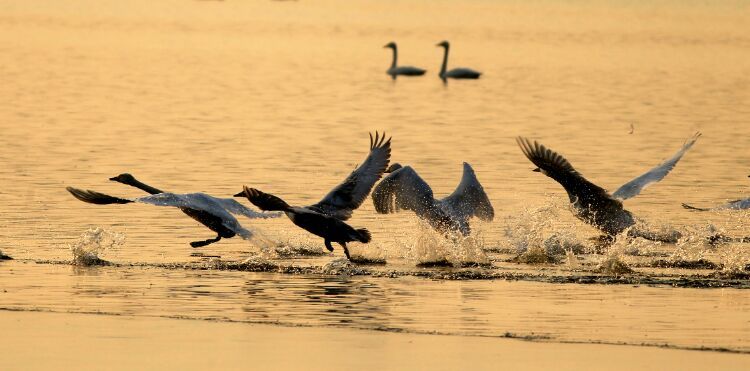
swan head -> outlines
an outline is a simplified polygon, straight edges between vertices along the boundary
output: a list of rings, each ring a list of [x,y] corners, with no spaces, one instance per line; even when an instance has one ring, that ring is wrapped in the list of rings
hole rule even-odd
[[[135,181],[135,177],[128,173],[123,173],[111,178],[109,178],[109,180],[119,182],[125,184],[129,184]]]
[[[448,41],[444,40],[437,44],[435,45],[439,47],[449,48],[450,45]]]
[[[398,163],[392,163],[385,171],[385,173],[391,173],[396,171],[397,170],[403,168],[401,167],[403,166]]]
[[[382,47],[387,48],[396,49],[396,43],[394,42],[390,42]]]

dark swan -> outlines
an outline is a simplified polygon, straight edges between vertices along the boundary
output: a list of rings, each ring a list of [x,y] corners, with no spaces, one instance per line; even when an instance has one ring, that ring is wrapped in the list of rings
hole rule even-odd
[[[459,79],[478,79],[482,73],[468,68],[455,68],[447,71],[447,64],[450,46],[450,43],[447,41],[442,41],[435,46],[444,47],[444,55],[442,65],[439,73],[439,77],[445,82],[448,78]]]
[[[259,213],[248,208],[231,198],[217,198],[203,193],[181,194],[168,193],[140,182],[131,175],[126,173],[109,179],[132,186],[151,194],[152,196],[130,199],[116,197],[89,190],[83,190],[71,187],[66,188],[74,197],[84,202],[101,205],[110,204],[123,204],[136,202],[160,206],[167,206],[176,207],[195,220],[217,233],[217,237],[201,241],[190,242],[191,247],[202,247],[219,241],[223,238],[231,238],[238,234],[245,239],[252,237],[251,232],[242,227],[232,214],[242,215],[251,218],[269,218],[281,216],[279,214]]]
[[[465,236],[470,234],[469,219],[475,216],[484,221],[492,221],[494,217],[494,210],[482,186],[478,180],[473,169],[468,163],[464,162],[462,179],[453,193],[442,199],[435,199],[431,187],[409,166],[402,166],[396,162],[385,172],[389,173],[373,190],[372,197],[376,211],[383,214],[392,213],[402,210],[411,210],[419,217],[426,220],[432,227],[441,232],[458,231]]]
[[[624,209],[621,201],[636,196],[647,186],[662,179],[670,172],[685,153],[692,147],[701,134],[696,132],[673,157],[624,185],[611,195],[604,189],[592,183],[586,179],[562,156],[539,143],[522,137],[517,137],[517,143],[526,157],[538,167],[532,171],[543,173],[563,186],[567,193],[575,216],[579,219],[595,227],[610,237],[617,235],[635,224],[635,218],[629,211]],[[676,242],[676,236],[665,238],[646,233],[636,235],[644,238],[667,242]]]
[[[393,81],[399,76],[421,76],[425,74],[426,70],[419,68],[411,66],[397,66],[398,55],[397,46],[395,42],[390,42],[383,47],[385,48],[390,48],[393,50],[393,54],[392,63],[389,69],[385,72],[392,77]]]
[[[385,140],[385,132],[381,138],[377,132],[375,138],[370,134],[370,153],[363,163],[358,167],[340,184],[331,191],[318,203],[308,206],[299,207],[291,206],[278,197],[265,193],[253,188],[243,187],[243,191],[235,195],[235,197],[245,197],[256,206],[265,211],[283,211],[294,224],[317,236],[324,238],[325,246],[329,251],[333,251],[332,242],[337,243],[343,247],[345,255],[351,259],[346,243],[353,241],[368,243],[371,239],[370,232],[366,229],[356,229],[343,222],[350,218],[353,211],[360,206],[369,194],[375,182],[381,178],[389,163],[391,151],[391,139]]]

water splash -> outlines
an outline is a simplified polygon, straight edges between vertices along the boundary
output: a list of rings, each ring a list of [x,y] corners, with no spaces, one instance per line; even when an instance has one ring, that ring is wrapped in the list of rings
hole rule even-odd
[[[125,234],[107,230],[100,227],[96,227],[88,230],[81,235],[78,240],[68,247],[73,255],[72,264],[80,266],[105,265],[110,263],[100,257],[108,250],[122,245],[125,241]]]
[[[419,266],[452,266],[456,267],[469,266],[488,266],[490,262],[483,249],[484,243],[482,236],[481,228],[475,228],[474,235],[464,236],[459,233],[451,233],[446,236],[435,230],[427,223],[417,218],[417,226],[413,229],[414,233],[410,235],[413,239],[404,243],[403,250],[407,259],[414,261]]]
[[[507,218],[505,225],[504,235],[508,244],[514,248],[518,254],[514,261],[529,264],[554,264],[559,263],[569,254],[580,254],[589,249],[577,240],[575,227],[565,228],[554,224],[555,219],[559,216],[558,212],[560,208],[553,199],[544,206],[535,208],[525,208],[519,213]]]

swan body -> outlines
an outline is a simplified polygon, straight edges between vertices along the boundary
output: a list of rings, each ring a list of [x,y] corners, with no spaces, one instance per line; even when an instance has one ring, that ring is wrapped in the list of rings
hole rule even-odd
[[[392,49],[393,53],[392,63],[390,67],[386,72],[389,75],[395,80],[399,76],[421,76],[425,74],[426,70],[417,67],[409,66],[397,66],[397,62],[398,56],[397,46],[395,42],[390,42],[383,47]]]
[[[370,152],[365,161],[352,172],[346,179],[327,194],[322,200],[315,204],[307,206],[291,206],[277,196],[244,186],[242,192],[236,194],[235,197],[244,197],[260,209],[266,211],[283,211],[295,225],[313,234],[323,238],[325,246],[329,251],[333,251],[332,242],[341,245],[347,258],[351,260],[348,248],[346,244],[353,241],[364,243],[370,243],[371,235],[367,229],[356,229],[344,222],[351,217],[353,211],[360,206],[369,194],[374,185],[382,176],[388,165],[391,151],[389,138],[386,142],[385,135],[381,136],[376,132],[375,139],[370,134]]]
[[[203,193],[177,194],[162,191],[138,181],[130,174],[122,174],[109,179],[139,188],[151,194],[151,196],[129,199],[116,197],[89,190],[83,190],[71,187],[66,188],[74,197],[84,202],[101,205],[112,204],[143,203],[158,206],[176,207],[217,234],[216,238],[199,241],[191,242],[192,247],[202,247],[218,241],[222,238],[231,238],[238,235],[244,239],[250,238],[253,234],[243,227],[232,214],[244,216],[248,218],[271,218],[281,216],[277,213],[260,213],[248,208],[231,198],[217,198]]]
[[[478,79],[482,73],[469,68],[455,68],[447,71],[447,64],[450,46],[450,43],[447,41],[442,41],[435,46],[444,47],[444,55],[442,65],[439,73],[439,77],[445,82],[448,78],[457,79]]]
[[[402,210],[411,210],[419,217],[427,221],[432,227],[441,232],[457,231],[466,236],[470,234],[469,219],[475,216],[484,221],[492,221],[494,217],[494,210],[482,186],[479,182],[473,169],[468,163],[464,162],[462,179],[453,193],[443,199],[435,199],[431,188],[417,173],[412,167],[394,163],[388,170],[389,175],[384,178],[373,190],[372,198],[377,212],[385,214],[392,213]]]
[[[562,156],[541,144],[522,137],[517,137],[517,143],[526,157],[538,167],[533,171],[540,172],[561,184],[568,194],[574,215],[579,219],[595,227],[609,236],[615,236],[635,224],[636,220],[632,214],[623,207],[622,200],[636,196],[647,186],[662,179],[670,172],[685,153],[692,147],[701,133],[697,133],[686,142],[676,155],[642,175],[627,183],[611,195],[604,189],[587,180]],[[649,238],[648,234],[640,237]]]

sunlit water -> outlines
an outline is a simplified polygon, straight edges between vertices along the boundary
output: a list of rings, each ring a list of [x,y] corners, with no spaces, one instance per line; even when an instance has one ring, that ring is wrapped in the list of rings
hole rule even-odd
[[[0,185],[0,250],[17,261],[0,262],[1,306],[11,308],[197,317],[312,325],[338,325],[478,335],[538,334],[558,340],[622,342],[749,350],[747,276],[716,275],[742,272],[750,261],[748,244],[705,245],[702,237],[716,231],[738,236],[749,234],[747,212],[695,213],[680,208],[680,202],[709,206],[750,195],[748,140],[750,133],[750,37],[746,31],[750,10],[745,2],[580,2],[410,1],[406,2],[86,1],[7,1],[0,4]],[[472,163],[496,210],[494,223],[474,224],[475,236],[456,245],[445,242],[408,214],[377,215],[369,199],[354,215],[350,224],[373,231],[373,243],[352,246],[352,254],[388,261],[384,266],[366,266],[364,273],[381,277],[331,278],[330,262],[343,254],[324,255],[321,241],[292,226],[288,220],[239,220],[264,238],[248,242],[235,237],[195,251],[187,244],[214,234],[176,210],[137,205],[96,206],[80,203],[64,191],[65,186],[88,188],[125,197],[140,196],[141,192],[106,179],[127,171],[164,190],[230,196],[246,184],[283,197],[292,204],[313,204],[366,157],[369,131],[384,130],[393,136],[393,160],[413,166],[440,197],[449,194],[460,180],[463,160]],[[667,178],[624,205],[653,228],[676,228],[688,236],[676,245],[622,240],[602,254],[594,254],[589,239],[597,232],[572,218],[560,186],[532,169],[512,139],[520,134],[534,138],[565,155],[588,179],[612,190],[668,157],[696,130],[704,135]],[[685,277],[701,286],[734,287],[725,289],[572,285],[494,280],[450,282],[435,279],[459,272],[460,278],[508,278],[553,282],[618,276],[600,267],[615,259],[635,270],[618,283],[662,283],[679,286]],[[277,268],[310,267],[313,274],[287,275],[225,271],[194,271],[207,260],[194,252],[227,262],[259,258]],[[450,64],[483,71],[481,80],[441,82],[436,76],[442,54],[434,45],[445,38],[452,42]],[[391,54],[381,46],[392,40],[400,44],[400,62],[429,69],[425,77],[393,81],[385,74]],[[54,263],[73,260],[71,245],[115,264],[136,263],[139,267],[71,267]],[[516,258],[517,253],[541,248],[559,251],[554,259],[541,266]],[[417,268],[418,263],[437,261],[481,263],[475,268]],[[714,264],[697,269],[663,268],[664,263],[701,260]],[[189,263],[187,269],[167,269],[162,263]],[[90,228],[99,228],[106,241],[91,239]]]

